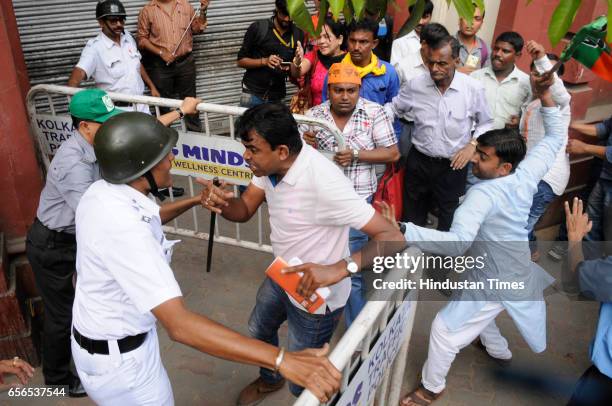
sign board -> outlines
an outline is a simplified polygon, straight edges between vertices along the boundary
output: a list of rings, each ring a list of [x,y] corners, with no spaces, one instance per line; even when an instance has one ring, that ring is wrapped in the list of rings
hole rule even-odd
[[[338,406],[363,406],[371,404],[378,388],[382,382],[386,371],[390,368],[396,357],[399,350],[409,331],[408,320],[410,313],[412,301],[404,301],[398,309],[379,338],[367,357],[362,364],[339,400],[336,404]]]
[[[241,143],[228,137],[214,136],[205,136],[195,133],[179,132],[179,138],[173,152],[175,156],[172,173],[188,176],[200,177],[210,179],[217,177],[230,183],[238,185],[248,185],[253,175],[247,166],[242,156],[245,149]]]
[[[185,132],[179,131],[179,136],[176,147],[172,149],[175,156],[172,170],[173,174],[211,179],[217,177],[230,183],[238,185],[248,185],[252,177],[252,173],[247,166],[242,157],[244,146],[239,142],[226,137],[218,136],[206,136],[196,133]],[[33,126],[44,153],[51,156],[55,154],[62,143],[75,134],[75,130],[72,125],[71,117],[66,115],[58,115],[36,114],[32,116]]]
[[[40,140],[40,144],[43,148],[43,152],[49,155],[54,155],[57,151],[62,143],[71,137],[74,133],[74,128],[72,124],[71,116],[61,115],[56,116],[43,114],[35,114],[32,118],[32,122],[37,136]]]

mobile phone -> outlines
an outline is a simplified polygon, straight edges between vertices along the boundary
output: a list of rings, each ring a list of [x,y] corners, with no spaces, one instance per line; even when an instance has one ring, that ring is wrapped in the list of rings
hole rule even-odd
[[[290,66],[292,62],[290,62],[282,61],[281,64],[281,66]]]

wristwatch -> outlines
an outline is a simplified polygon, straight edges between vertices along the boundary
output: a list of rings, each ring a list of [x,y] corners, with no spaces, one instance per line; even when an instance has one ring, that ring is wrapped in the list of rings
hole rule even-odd
[[[401,222],[397,222],[399,229],[402,234],[405,234],[406,230],[406,223]]]
[[[355,149],[353,149],[352,152],[352,156],[354,161],[357,161],[359,157],[359,150]]]
[[[473,138],[472,138],[469,143],[475,147],[477,147],[478,143],[477,139]]]
[[[185,115],[181,108],[178,108],[174,110],[179,114],[179,119],[185,118],[184,117]]]
[[[358,265],[357,264],[352,258],[350,255],[343,259],[347,264],[346,269],[351,275],[357,273],[359,269]]]

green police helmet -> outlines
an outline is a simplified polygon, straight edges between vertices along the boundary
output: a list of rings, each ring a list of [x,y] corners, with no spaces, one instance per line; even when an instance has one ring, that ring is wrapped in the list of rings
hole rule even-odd
[[[99,129],[94,139],[94,149],[99,165],[102,178],[112,184],[125,184],[141,177],[161,161],[171,150],[176,144],[178,137],[177,131],[164,126],[153,116],[140,112],[128,112],[114,116],[107,120]]]

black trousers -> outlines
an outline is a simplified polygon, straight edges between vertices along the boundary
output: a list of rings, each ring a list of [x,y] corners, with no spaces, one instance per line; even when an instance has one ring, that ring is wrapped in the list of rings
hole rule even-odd
[[[591,406],[612,405],[612,378],[605,375],[600,372],[597,367],[593,365],[585,371],[579,380],[572,396],[567,406]]]
[[[196,69],[194,56],[191,54],[184,59],[179,59],[168,66],[159,56],[147,55],[143,60],[143,64],[148,74],[160,93],[162,97],[182,100],[186,97],[196,97]],[[202,125],[198,114],[185,116],[185,122],[188,129],[194,131],[202,131]],[[170,109],[164,108],[160,108],[160,112],[164,114],[170,111]]]
[[[70,385],[74,376],[70,368],[71,354],[70,331],[72,320],[72,309],[75,292],[72,281],[75,270],[76,252],[76,242],[74,235],[52,231],[36,220],[28,232],[26,246],[26,254],[33,270],[37,287],[42,298],[44,309],[42,359],[43,363],[43,373],[46,385]]]
[[[406,163],[406,168],[404,184],[404,206],[403,221],[410,222],[420,226],[425,226],[428,212],[434,207],[438,207],[439,211],[437,229],[441,231],[449,231],[454,213],[458,205],[459,199],[465,192],[467,173],[467,166],[461,170],[453,170],[450,165],[450,160],[443,158],[432,158],[420,152],[413,146],[410,150]]]

